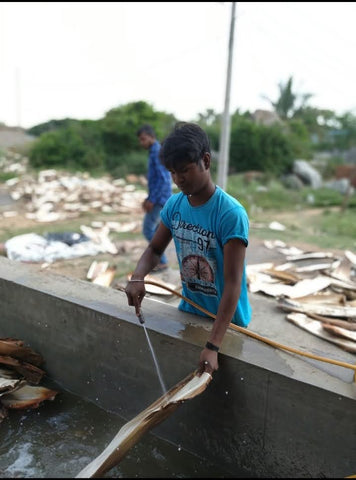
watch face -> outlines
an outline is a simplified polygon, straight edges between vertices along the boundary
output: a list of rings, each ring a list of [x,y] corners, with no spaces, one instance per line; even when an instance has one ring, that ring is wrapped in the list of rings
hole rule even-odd
[[[204,257],[197,255],[187,255],[182,261],[182,272],[184,279],[189,280],[197,279],[203,281],[212,283],[214,281],[214,277],[212,269],[208,262]]]

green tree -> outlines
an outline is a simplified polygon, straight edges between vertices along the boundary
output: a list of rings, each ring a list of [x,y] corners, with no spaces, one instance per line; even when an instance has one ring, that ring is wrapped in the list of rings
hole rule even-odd
[[[232,116],[231,131],[229,173],[236,173],[251,170],[256,170],[271,173],[278,175],[290,169],[293,158],[293,145],[288,135],[278,125],[270,126],[258,125],[250,120],[246,115],[241,115],[236,113]]]
[[[281,82],[278,84],[279,92],[279,96],[276,101],[271,100],[270,98],[264,95],[263,98],[267,99],[271,104],[278,115],[283,119],[288,119],[293,117],[295,112],[300,109],[305,107],[305,106],[308,101],[313,95],[309,93],[302,94],[298,94],[293,91],[293,78],[291,75],[286,82]]]
[[[230,147],[229,174],[251,170],[263,170],[261,166],[263,154],[260,149],[258,130],[259,130],[258,126],[251,121],[238,116],[234,115],[231,120]]]
[[[335,138],[335,146],[342,150],[346,150],[352,147],[356,146],[356,117],[352,112],[347,112],[342,115],[337,117],[340,124],[340,128],[339,133]]]
[[[102,131],[104,148],[109,158],[119,157],[131,151],[137,151],[141,149],[137,139],[136,132],[141,125],[147,123],[151,125],[155,130],[158,139],[163,139],[168,133],[176,121],[175,117],[171,114],[163,112],[155,111],[151,105],[143,101],[139,101],[126,104],[110,110],[106,114],[102,121]]]
[[[102,143],[100,124],[98,121],[85,120],[83,121],[72,121],[65,126],[42,133],[34,143],[29,153],[30,164],[36,168],[67,168],[93,171],[94,170],[102,171],[104,166],[105,155]]]
[[[69,127],[74,124],[79,122],[78,120],[69,118],[64,118],[66,119],[58,119],[60,120],[54,119],[49,121],[35,126],[28,129],[27,131],[30,135],[39,136],[42,134],[47,132],[65,128]]]
[[[163,112],[155,111],[151,105],[143,101],[130,103],[108,111],[103,119],[94,121],[90,120],[54,120],[34,127],[30,130],[40,135],[29,153],[30,163],[37,168],[55,167],[84,169],[99,172],[104,170],[112,174],[129,173],[130,169],[136,173],[146,173],[147,152],[143,152],[138,142],[136,132],[143,123],[150,123],[155,130],[159,140],[164,138],[176,121],[173,115]]]
[[[216,151],[219,149],[220,131],[221,118],[221,114],[217,114],[213,109],[207,109],[204,113],[199,113],[196,122],[200,127],[204,129],[209,137],[211,145],[212,150]]]
[[[61,168],[74,168],[79,165],[83,165],[83,159],[85,155],[85,145],[82,139],[78,133],[69,128],[43,133],[34,144],[29,155],[30,164],[36,168],[50,167]]]
[[[312,146],[310,134],[304,122],[301,120],[294,118],[287,122],[286,127],[286,134],[290,142],[291,148],[295,157],[298,158],[310,159],[312,156]]]

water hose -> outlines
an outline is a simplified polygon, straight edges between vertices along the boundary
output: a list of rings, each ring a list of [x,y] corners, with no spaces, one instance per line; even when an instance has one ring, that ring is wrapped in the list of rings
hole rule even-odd
[[[247,329],[243,327],[240,327],[230,322],[229,327],[230,328],[237,331],[268,344],[274,347],[294,353],[316,360],[336,365],[354,370],[353,381],[356,382],[356,365],[331,359],[306,352],[301,351],[292,347],[287,346],[274,341],[262,336]],[[144,284],[150,284],[158,287],[163,288],[182,299],[196,308],[210,317],[214,319],[216,318],[216,315],[210,312],[181,294],[175,290],[170,288],[166,286],[162,283],[156,282],[152,280],[144,280]]]

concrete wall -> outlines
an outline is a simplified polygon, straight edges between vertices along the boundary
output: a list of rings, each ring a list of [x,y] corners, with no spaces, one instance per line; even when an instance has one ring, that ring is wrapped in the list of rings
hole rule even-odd
[[[331,376],[295,356],[282,352],[233,330],[228,330],[219,357],[219,368],[208,387],[202,394],[182,405],[152,432],[198,455],[220,464],[231,474],[238,470],[257,477],[344,477],[356,473],[356,386]],[[162,392],[143,328],[129,306],[124,293],[108,288],[34,269],[29,266],[0,257],[0,336],[19,338],[44,356],[46,373],[61,387],[94,402],[109,411],[116,413],[128,421],[161,396]],[[146,298],[143,303],[147,331],[156,354],[166,387],[171,387],[195,370],[201,349],[207,339],[211,320],[181,313],[173,306]]]

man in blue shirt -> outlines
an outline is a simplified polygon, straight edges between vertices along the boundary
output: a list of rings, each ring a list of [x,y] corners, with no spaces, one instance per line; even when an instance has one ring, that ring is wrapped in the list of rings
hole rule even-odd
[[[172,194],[172,183],[170,173],[162,164],[159,158],[159,153],[161,146],[151,125],[145,124],[137,132],[137,134],[140,145],[149,151],[147,181],[148,179],[148,195],[143,204],[143,209],[145,213],[143,223],[143,234],[149,243],[150,242],[157,228],[160,221],[160,212],[165,203]],[[153,271],[160,271],[165,270],[168,266],[168,261],[167,256],[163,253],[158,264]]]

